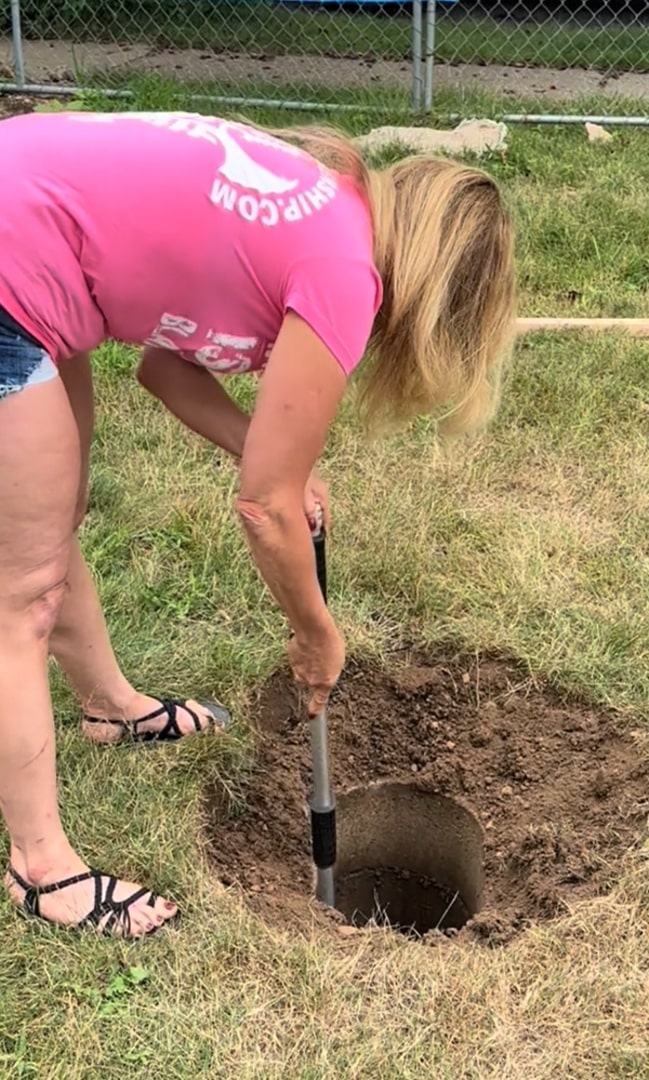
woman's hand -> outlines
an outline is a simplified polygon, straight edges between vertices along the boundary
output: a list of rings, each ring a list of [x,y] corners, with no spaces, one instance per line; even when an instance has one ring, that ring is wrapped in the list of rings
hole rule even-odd
[[[320,476],[315,468],[311,473],[305,489],[305,512],[311,531],[315,533],[318,523],[318,505],[322,507],[324,529],[329,532],[331,523],[329,489],[328,485]]]
[[[287,650],[289,662],[297,681],[308,688],[310,692],[308,708],[309,716],[314,717],[325,707],[330,693],[337,682],[345,662],[345,648],[343,640],[333,620],[329,618],[320,631],[309,638],[295,636],[289,642]]]

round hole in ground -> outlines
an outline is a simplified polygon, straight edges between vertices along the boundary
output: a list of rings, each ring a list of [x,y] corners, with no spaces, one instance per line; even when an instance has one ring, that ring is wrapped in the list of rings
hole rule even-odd
[[[435,792],[470,809],[484,831],[484,886],[478,912],[458,935],[461,943],[503,947],[533,926],[562,917],[577,903],[608,895],[623,869],[630,849],[636,850],[646,841],[646,803],[649,780],[649,742],[645,728],[576,698],[566,698],[508,659],[478,655],[432,655],[418,651],[390,670],[351,660],[328,707],[331,773],[339,811],[339,874],[369,866],[368,858],[350,865],[360,846],[345,837],[354,812],[353,789],[399,783]],[[331,932],[333,919],[312,902],[313,870],[307,803],[312,779],[311,747],[305,732],[304,702],[289,671],[274,672],[251,701],[250,719],[257,731],[254,769],[219,773],[206,791],[209,855],[218,879],[242,891],[247,907],[270,926],[300,934],[314,922]],[[417,817],[417,841],[422,843],[427,811]],[[471,910],[471,891],[464,892],[464,903]],[[247,761],[236,752],[232,763]]]
[[[361,927],[371,923],[386,925],[408,934],[421,936],[431,931],[460,930],[480,909],[484,884],[484,853],[482,831],[475,817],[454,799],[426,791],[408,783],[389,782],[351,790],[339,796],[337,807],[337,861],[335,869],[336,907],[354,926]]]

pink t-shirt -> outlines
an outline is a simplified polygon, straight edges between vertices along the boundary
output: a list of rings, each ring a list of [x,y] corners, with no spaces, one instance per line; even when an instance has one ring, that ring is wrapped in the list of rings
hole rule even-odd
[[[370,214],[351,182],[330,171],[299,150],[254,129],[224,120],[180,113],[30,114],[0,122],[0,305],[43,344],[55,361],[92,349],[108,337],[136,345],[153,344],[180,352],[185,358],[220,373],[263,370],[286,311],[293,310],[309,324],[349,374],[362,358],[382,296],[381,281],[373,264]]]

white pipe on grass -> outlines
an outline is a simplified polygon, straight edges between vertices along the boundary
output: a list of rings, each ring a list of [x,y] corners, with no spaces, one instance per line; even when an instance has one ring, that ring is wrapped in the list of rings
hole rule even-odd
[[[517,331],[518,335],[533,332],[572,330],[607,331],[614,331],[627,332],[634,336],[649,337],[649,319],[631,318],[548,318],[541,317],[537,318],[517,318]]]

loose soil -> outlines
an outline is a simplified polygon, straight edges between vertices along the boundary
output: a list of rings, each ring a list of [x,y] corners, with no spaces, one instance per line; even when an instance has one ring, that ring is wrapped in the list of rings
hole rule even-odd
[[[612,713],[567,699],[525,677],[515,664],[497,659],[412,657],[400,659],[392,673],[350,662],[329,706],[331,773],[338,797],[360,786],[383,781],[406,781],[416,789],[452,798],[474,815],[484,834],[484,882],[480,911],[458,932],[456,938],[503,944],[532,923],[560,917],[574,902],[604,894],[613,886],[623,856],[643,838],[649,802],[649,754],[646,735]],[[259,732],[251,771],[236,800],[222,788],[208,792],[210,856],[221,882],[240,887],[253,911],[277,926],[306,927],[314,918],[326,925],[337,918],[314,902],[307,801],[310,783],[310,747],[303,705],[289,674],[281,670],[260,688],[251,708]]]

